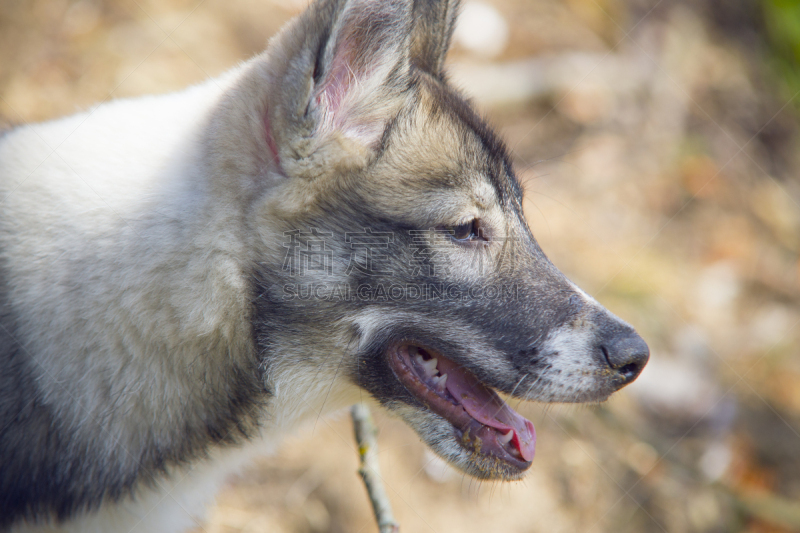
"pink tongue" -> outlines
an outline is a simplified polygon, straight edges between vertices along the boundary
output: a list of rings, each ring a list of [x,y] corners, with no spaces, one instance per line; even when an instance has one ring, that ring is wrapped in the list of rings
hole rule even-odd
[[[513,428],[514,433],[511,442],[525,461],[530,461],[534,458],[535,446],[535,430],[533,424],[512,409],[493,391],[487,388],[476,379],[471,373],[449,361],[440,358],[438,362],[438,368],[441,374],[447,374],[446,388],[461,404],[470,416],[485,425],[499,430],[505,434]]]

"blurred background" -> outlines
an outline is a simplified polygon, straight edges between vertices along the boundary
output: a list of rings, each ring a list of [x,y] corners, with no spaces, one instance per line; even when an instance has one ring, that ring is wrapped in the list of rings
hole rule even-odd
[[[800,532],[800,2],[793,0],[467,0],[449,61],[451,75],[507,140],[526,191],[526,212],[535,235],[556,265],[598,300],[636,327],[652,348],[651,362],[637,382],[600,406],[517,406],[538,427],[538,451],[530,474],[520,483],[478,483],[452,470],[430,454],[407,427],[378,413],[383,475],[403,532]],[[220,73],[263,49],[269,37],[307,4],[306,0],[1,0],[0,5],[0,127],[59,117],[110,99],[176,90]],[[377,532],[360,479],[349,417],[345,414],[322,420],[287,440],[274,457],[265,458],[230,482],[196,532]]]

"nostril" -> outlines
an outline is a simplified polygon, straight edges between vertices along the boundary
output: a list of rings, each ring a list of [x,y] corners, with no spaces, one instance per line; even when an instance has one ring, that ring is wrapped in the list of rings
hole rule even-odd
[[[617,370],[625,378],[626,382],[631,381],[637,377],[643,367],[636,364],[631,363],[623,366]]]
[[[599,347],[609,367],[618,372],[624,381],[619,386],[625,385],[635,380],[641,372],[649,359],[649,348],[643,339],[634,332],[629,330],[616,335]]]
[[[600,345],[600,349],[604,357],[607,364],[613,368],[609,355],[608,350],[604,345]]]

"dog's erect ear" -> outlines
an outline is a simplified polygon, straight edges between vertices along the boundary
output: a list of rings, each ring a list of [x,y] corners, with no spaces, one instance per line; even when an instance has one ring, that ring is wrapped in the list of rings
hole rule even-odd
[[[449,48],[459,8],[460,0],[414,0],[414,26],[412,36],[411,61],[419,68],[437,77],[441,75],[444,61]]]
[[[278,54],[273,57],[274,81],[270,91],[270,113],[271,127],[282,162],[290,166],[289,158],[301,164],[309,157],[324,158],[329,165],[341,151],[365,154],[378,146],[387,122],[393,118],[405,101],[409,84],[411,35],[413,20],[413,0],[319,0],[311,5],[294,27],[280,36],[277,44]]]
[[[381,137],[387,118],[387,103],[406,87],[409,67],[408,53],[412,19],[411,0],[349,0],[342,3],[323,53],[318,57],[314,75],[316,88],[312,105],[316,106],[320,122],[318,126],[323,134],[327,131],[338,131],[367,145],[376,143]]]

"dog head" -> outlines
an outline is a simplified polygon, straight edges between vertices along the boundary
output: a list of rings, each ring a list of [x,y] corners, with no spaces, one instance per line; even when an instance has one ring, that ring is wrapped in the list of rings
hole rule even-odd
[[[365,391],[413,427],[436,452],[466,472],[479,477],[514,479],[522,474],[534,456],[534,426],[503,402],[496,391],[521,399],[548,402],[599,402],[637,377],[649,357],[648,347],[635,331],[575,286],[547,259],[528,228],[522,211],[522,192],[505,147],[464,98],[448,84],[442,68],[455,20],[456,0],[324,0],[314,4],[275,39],[266,54],[245,67],[245,74],[222,103],[215,132],[219,155],[214,164],[226,187],[238,180],[247,208],[257,283],[253,320],[256,342],[272,389],[286,388],[291,376],[298,409],[313,396],[325,400],[349,389]]]

